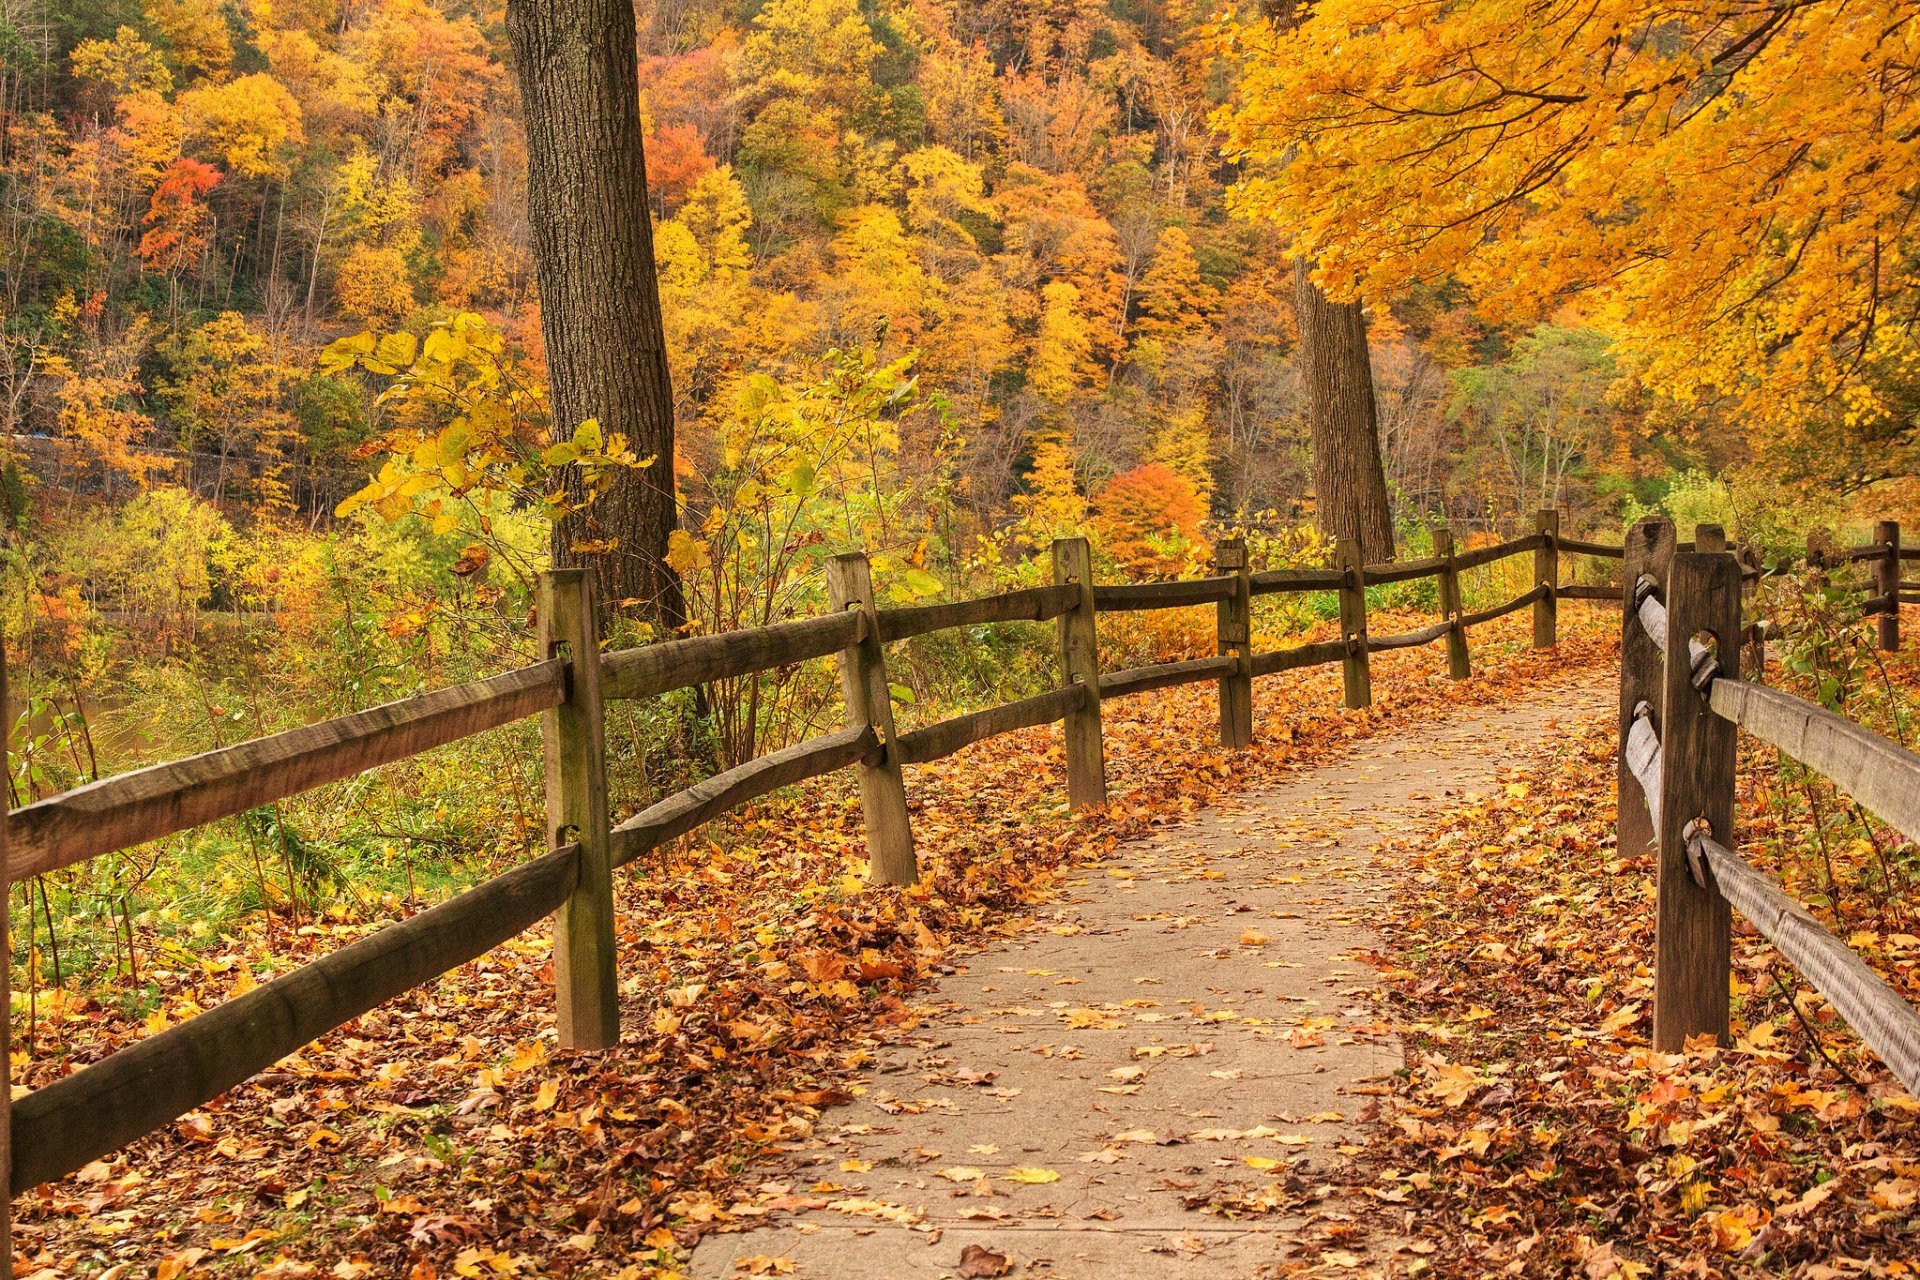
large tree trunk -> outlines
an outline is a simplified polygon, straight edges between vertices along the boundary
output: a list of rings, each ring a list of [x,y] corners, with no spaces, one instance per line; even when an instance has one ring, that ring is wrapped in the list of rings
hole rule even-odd
[[[553,563],[596,567],[604,609],[635,603],[667,630],[685,622],[685,601],[678,578],[665,561],[668,537],[677,523],[673,485],[673,404],[654,260],[638,104],[634,14],[629,0],[509,0],[506,18],[523,108],[528,151],[528,206],[536,260],[555,439],[568,438],[583,420],[596,419],[604,434],[623,433],[639,457],[654,459],[646,469],[626,471],[596,503],[555,526]],[[610,541],[612,551],[586,552],[576,546]],[[568,483],[578,501],[577,476]]]
[[[1381,454],[1364,313],[1360,303],[1333,303],[1311,278],[1310,264],[1297,259],[1294,266],[1294,302],[1300,337],[1300,368],[1307,393],[1318,526],[1330,537],[1356,539],[1367,562],[1390,560],[1394,553],[1392,522]]]

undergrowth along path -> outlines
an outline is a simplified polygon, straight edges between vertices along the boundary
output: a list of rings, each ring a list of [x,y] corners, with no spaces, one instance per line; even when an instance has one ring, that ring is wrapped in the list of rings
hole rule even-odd
[[[1461,795],[1493,786],[1498,766],[1535,749],[1565,721],[1604,711],[1612,690],[1588,672],[1540,683],[1506,707],[1482,707],[1363,740],[1341,758],[1221,803],[1120,845],[1021,935],[968,956],[933,991],[916,1028],[878,1054],[850,1106],[829,1111],[786,1166],[769,1169],[752,1229],[706,1235],[689,1268],[701,1280],[753,1273],[865,1279],[993,1276],[1156,1277],[1175,1271],[1220,1278],[1405,1271],[1400,1241],[1369,1233],[1354,1160],[1366,1141],[1364,1121],[1404,1054],[1372,998],[1376,981],[1365,962],[1394,876],[1370,856],[1383,841],[1415,831]]]

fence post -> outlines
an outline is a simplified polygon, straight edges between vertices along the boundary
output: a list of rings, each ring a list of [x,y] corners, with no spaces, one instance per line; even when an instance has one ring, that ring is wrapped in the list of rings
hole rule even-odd
[[[1099,690],[1099,663],[1090,544],[1082,537],[1056,539],[1051,546],[1055,583],[1078,588],[1073,605],[1057,619],[1062,679],[1067,684],[1081,684],[1088,689],[1085,705],[1065,717],[1063,724],[1070,805],[1076,810],[1105,805],[1107,798]]]
[[[1636,584],[1643,574],[1664,583],[1676,547],[1673,523],[1663,518],[1647,518],[1635,524],[1625,535],[1622,572],[1624,593],[1620,657],[1619,748],[1617,755],[1617,797],[1616,842],[1621,858],[1640,858],[1652,853],[1656,836],[1641,785],[1628,768],[1625,748],[1638,705],[1644,701],[1656,709],[1661,705],[1663,656],[1637,619]]]
[[[1744,541],[1736,553],[1742,569],[1742,594],[1743,642],[1742,669],[1750,680],[1764,683],[1766,658],[1765,630],[1762,621],[1756,617],[1760,582],[1765,568],[1763,558],[1751,541]]]
[[[1371,707],[1370,661],[1367,646],[1367,611],[1364,582],[1364,559],[1358,540],[1343,538],[1336,541],[1336,565],[1343,574],[1338,596],[1341,627],[1346,646],[1346,655],[1343,661],[1343,681],[1346,707],[1353,709]]]
[[[1720,678],[1737,679],[1740,647],[1740,580],[1738,564],[1730,553],[1698,551],[1674,555],[1665,601],[1669,626],[1664,664],[1661,736],[1662,779],[1653,1045],[1658,1052],[1678,1052],[1689,1037],[1707,1033],[1728,1043],[1730,952],[1730,907],[1704,868],[1691,868],[1686,836],[1693,822],[1704,821],[1716,841],[1735,848],[1733,825],[1737,732],[1735,724],[1712,713],[1701,685],[1712,672],[1696,670],[1691,647],[1696,636],[1707,635]]]
[[[896,739],[890,692],[867,558],[862,552],[833,556],[825,565],[830,604],[837,610],[858,609],[864,621],[856,642],[839,653],[839,666],[848,728],[871,726],[884,747],[879,763],[858,765],[871,882],[879,884],[910,885],[918,882],[917,865]]]
[[[1887,597],[1889,607],[1877,620],[1878,646],[1883,651],[1897,651],[1900,647],[1899,597],[1900,583],[1900,533],[1898,521],[1884,520],[1877,523],[1875,541],[1885,548],[1875,567],[1876,594]]]
[[[1235,576],[1234,594],[1217,602],[1217,645],[1219,654],[1236,658],[1236,669],[1219,680],[1220,738],[1222,746],[1237,749],[1252,744],[1251,578],[1246,543],[1243,537],[1222,538],[1216,545],[1216,568],[1221,573]]]
[[[1534,574],[1537,586],[1546,586],[1546,593],[1534,603],[1532,612],[1533,632],[1533,646],[1536,650],[1552,648],[1557,644],[1557,590],[1559,583],[1559,547],[1560,513],[1556,508],[1536,512],[1536,532],[1546,540],[1534,553]]]
[[[1472,675],[1466,629],[1459,620],[1462,612],[1458,572],[1455,563],[1453,537],[1449,528],[1438,528],[1433,533],[1435,555],[1444,559],[1445,563],[1438,580],[1439,603],[1442,614],[1452,623],[1446,638],[1450,679],[1467,680]]]
[[[579,845],[577,885],[556,916],[553,945],[559,1042],[564,1048],[601,1049],[617,1046],[620,1036],[603,707],[593,574],[584,568],[551,569],[539,577],[537,610],[541,654],[551,659],[565,649],[569,664],[566,700],[542,715],[548,844],[553,850],[575,841]]]

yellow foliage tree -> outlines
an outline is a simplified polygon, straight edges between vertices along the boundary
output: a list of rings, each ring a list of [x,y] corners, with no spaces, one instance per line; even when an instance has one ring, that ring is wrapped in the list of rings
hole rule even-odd
[[[1920,6],[1908,0],[1677,4],[1614,0],[1565,7],[1515,0],[1462,4],[1433,0],[1323,0],[1277,24],[1262,19],[1231,28],[1227,43],[1242,65],[1238,103],[1220,114],[1229,153],[1247,167],[1234,202],[1240,213],[1279,222],[1336,298],[1386,297],[1414,282],[1462,279],[1494,318],[1536,320],[1572,298],[1589,320],[1619,339],[1647,385],[1684,404],[1730,397],[1737,413],[1791,439],[1804,423],[1840,420],[1854,434],[1898,436],[1910,431],[1912,392],[1920,383],[1920,334],[1901,320],[1915,308],[1920,240],[1913,193],[1920,184],[1920,85],[1910,71],[1920,53]]]
[[[305,142],[300,107],[286,88],[270,75],[258,72],[221,83],[205,85],[180,95],[179,105],[186,120],[188,135],[234,172],[248,178],[286,178],[293,151]]]
[[[1014,495],[1010,502],[1019,519],[1013,530],[1015,543],[1033,550],[1045,549],[1055,538],[1084,535],[1088,527],[1092,511],[1077,477],[1074,452],[1067,438],[1055,432],[1037,436],[1031,443],[1032,464],[1026,478],[1024,491]]]
[[[1092,343],[1086,319],[1079,311],[1080,293],[1076,287],[1063,281],[1054,281],[1042,289],[1042,311],[1028,366],[1029,383],[1038,394],[1055,405],[1064,405],[1095,373],[1090,364]]]

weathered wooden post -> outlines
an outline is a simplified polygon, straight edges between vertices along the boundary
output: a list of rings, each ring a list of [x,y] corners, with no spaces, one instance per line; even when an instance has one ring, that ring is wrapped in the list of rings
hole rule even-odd
[[[1760,582],[1764,571],[1764,559],[1751,541],[1741,543],[1736,555],[1742,569],[1743,652],[1741,666],[1748,679],[1763,683],[1765,676],[1765,628],[1762,620],[1757,617],[1757,606]]]
[[[1534,603],[1532,611],[1533,646],[1536,650],[1552,648],[1557,644],[1557,593],[1559,582],[1559,539],[1560,514],[1556,508],[1536,512],[1536,533],[1545,540],[1534,552],[1534,574],[1537,586],[1546,588],[1544,594]]]
[[[569,662],[566,700],[542,714],[549,849],[578,843],[578,879],[574,891],[556,915],[553,946],[559,1042],[564,1047],[601,1050],[619,1044],[619,1021],[604,725],[597,618],[592,573],[584,568],[554,569],[540,575],[537,606],[541,652],[547,658],[566,656]]]
[[[1877,523],[1875,540],[1883,549],[1881,557],[1875,562],[1875,594],[1884,597],[1889,607],[1877,619],[1877,646],[1884,651],[1897,651],[1900,645],[1899,593],[1900,589],[1900,533],[1898,521],[1883,520]]]
[[[1363,557],[1359,542],[1343,538],[1336,541],[1336,564],[1343,576],[1338,598],[1341,626],[1347,653],[1343,661],[1343,681],[1346,707],[1353,709],[1368,707],[1372,704]]]
[[[1697,523],[1695,528],[1694,551],[1704,553],[1715,553],[1726,552],[1728,545],[1724,527],[1716,523]]]
[[[1222,746],[1237,749],[1252,744],[1251,574],[1244,537],[1222,538],[1216,545],[1216,566],[1218,573],[1235,577],[1234,594],[1217,602],[1217,645],[1220,656],[1232,656],[1236,662],[1235,670],[1219,680],[1220,738]]]
[[[1085,686],[1088,695],[1081,708],[1068,714],[1063,722],[1070,805],[1076,810],[1104,805],[1107,798],[1099,690],[1099,664],[1090,543],[1083,537],[1055,539],[1052,550],[1055,583],[1077,588],[1073,605],[1057,619],[1063,682]]]
[[[1676,547],[1673,523],[1663,518],[1649,518],[1636,523],[1625,535],[1622,568],[1624,592],[1620,661],[1619,746],[1617,765],[1616,845],[1622,858],[1642,858],[1653,851],[1656,836],[1642,787],[1628,767],[1626,746],[1639,704],[1644,702],[1657,709],[1661,704],[1663,652],[1646,633],[1637,615],[1637,584],[1643,575],[1664,583]]]
[[[1660,1052],[1679,1052],[1689,1037],[1706,1034],[1728,1043],[1730,955],[1730,909],[1702,862],[1695,877],[1686,843],[1694,823],[1703,821],[1713,838],[1732,849],[1737,725],[1711,712],[1707,690],[1713,677],[1737,679],[1740,647],[1740,577],[1737,561],[1727,552],[1676,553],[1668,575],[1661,736],[1662,778],[1658,840],[1659,871],[1653,1045]],[[1712,638],[1699,662],[1692,651],[1695,637]]]
[[[1440,612],[1452,623],[1446,638],[1450,679],[1467,680],[1471,675],[1470,655],[1466,630],[1460,619],[1462,613],[1460,588],[1452,534],[1448,527],[1434,530],[1434,554],[1446,561],[1438,580]]]
[[[858,609],[864,620],[856,642],[838,654],[847,728],[871,726],[883,745],[880,762],[857,765],[869,855],[869,879],[876,884],[909,885],[917,882],[917,865],[892,712],[890,691],[867,557],[859,552],[832,557],[825,567],[830,603],[837,610]]]

